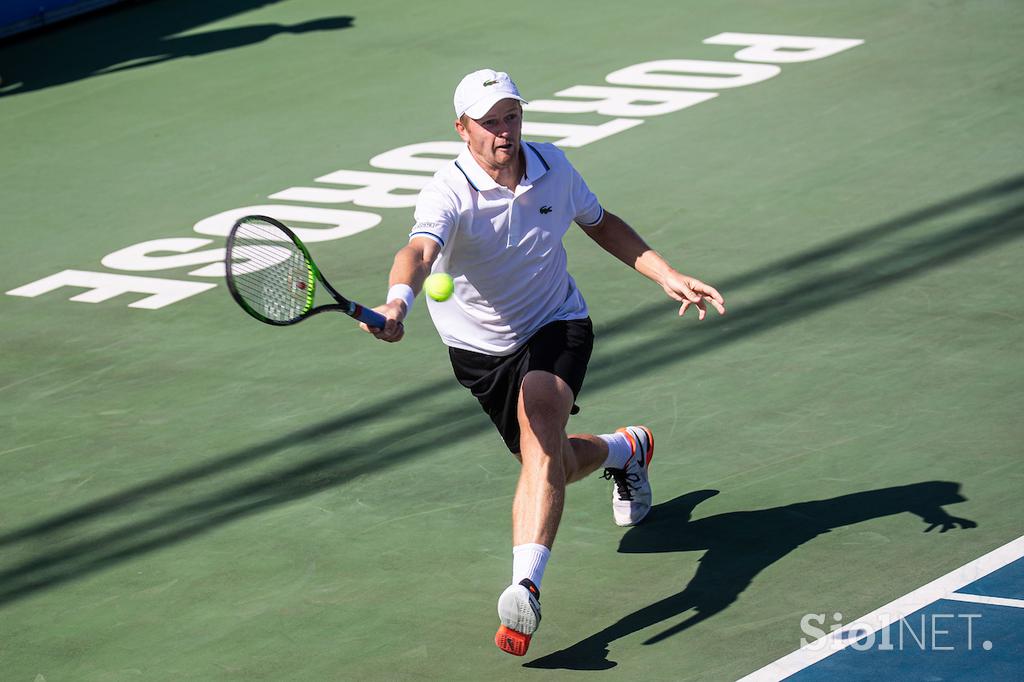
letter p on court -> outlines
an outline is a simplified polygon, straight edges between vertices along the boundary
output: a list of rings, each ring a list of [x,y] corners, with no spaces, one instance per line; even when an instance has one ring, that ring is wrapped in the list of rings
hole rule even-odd
[[[707,44],[747,46],[735,53],[735,58],[743,61],[773,63],[779,64],[812,61],[832,56],[847,49],[863,44],[864,40],[839,38],[741,33],[725,32],[702,41]]]

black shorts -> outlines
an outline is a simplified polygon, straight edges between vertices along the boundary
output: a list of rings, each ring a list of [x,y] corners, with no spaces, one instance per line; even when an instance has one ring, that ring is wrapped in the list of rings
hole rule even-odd
[[[566,382],[576,398],[582,386],[593,347],[593,333],[591,319],[552,322],[541,328],[522,346],[508,356],[493,356],[456,348],[449,348],[450,358],[457,380],[472,392],[493,422],[512,453],[519,453],[520,432],[517,414],[518,398],[522,381],[528,372],[538,370],[554,374]],[[571,413],[576,414],[580,409],[574,404]]]

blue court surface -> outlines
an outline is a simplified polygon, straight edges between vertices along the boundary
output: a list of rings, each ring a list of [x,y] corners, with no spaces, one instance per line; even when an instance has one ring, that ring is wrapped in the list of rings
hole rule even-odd
[[[805,632],[813,635],[815,628],[829,633],[805,644],[801,649],[743,678],[744,682],[775,680],[876,680],[880,679],[947,680],[1024,680],[1024,634],[1024,536],[845,626],[841,614],[810,614]]]

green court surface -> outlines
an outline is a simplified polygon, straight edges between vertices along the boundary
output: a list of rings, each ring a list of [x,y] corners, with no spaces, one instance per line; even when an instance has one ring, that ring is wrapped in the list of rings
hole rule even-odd
[[[604,680],[735,680],[799,648],[805,613],[863,615],[1024,534],[1022,427],[1024,236],[1024,17],[1017,2],[947,0],[839,3],[787,1],[437,3],[306,0],[155,0],[126,6],[0,45],[0,293],[0,320],[0,676],[1,680],[460,680],[594,677]],[[381,301],[393,252],[406,240],[413,210],[269,198],[292,187],[347,188],[316,181],[338,170],[403,173],[369,165],[380,153],[427,141],[453,141],[451,92],[463,74],[486,65],[510,71],[529,100],[548,100],[576,85],[609,86],[606,75],[659,59],[761,64],[736,59],[739,46],[703,42],[729,32],[862,40],[828,57],[779,65],[778,74],[671,113],[638,117],[528,111],[527,122],[595,126],[619,118],[643,123],[566,151],[606,207],[627,219],[680,269],[717,285],[730,307],[724,319],[679,318],[659,288],[612,260],[576,229],[567,240],[571,270],[590,304],[598,341],[572,430],[602,433],[628,423],[647,423],[658,438],[652,476],[657,506],[648,523],[628,531],[612,525],[608,483],[597,476],[574,485],[544,583],[544,621],[524,659],[494,648],[495,600],[511,576],[510,507],[518,467],[471,396],[457,385],[422,301],[413,312],[402,344],[379,344],[342,316],[322,316],[285,330],[257,324],[232,304],[221,278],[191,274],[215,260],[224,238],[193,229],[209,217],[250,206],[315,207],[379,215],[374,228],[309,246],[339,290],[364,303]],[[68,271],[174,280],[203,291],[156,309],[129,307],[149,294],[127,293],[94,303],[69,300],[87,287],[31,285]]]

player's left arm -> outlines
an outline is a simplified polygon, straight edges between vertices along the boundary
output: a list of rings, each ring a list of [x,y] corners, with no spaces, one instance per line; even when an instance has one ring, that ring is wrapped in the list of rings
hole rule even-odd
[[[638,233],[619,217],[605,210],[601,220],[594,225],[583,227],[585,233],[606,251],[662,287],[669,297],[681,303],[679,315],[683,315],[690,306],[697,307],[699,320],[703,320],[706,315],[706,304],[710,303],[720,315],[726,312],[724,299],[715,288],[694,277],[677,272],[657,251],[652,249]]]

